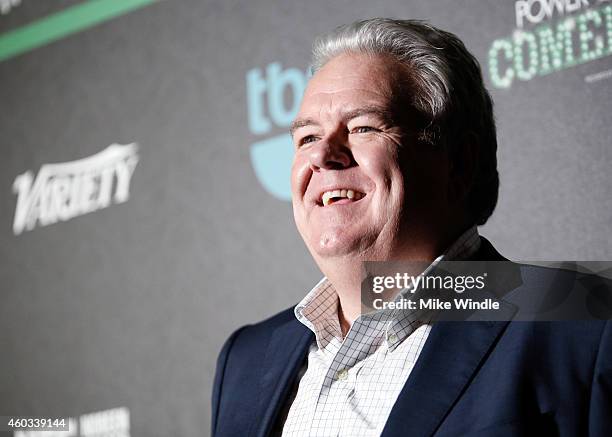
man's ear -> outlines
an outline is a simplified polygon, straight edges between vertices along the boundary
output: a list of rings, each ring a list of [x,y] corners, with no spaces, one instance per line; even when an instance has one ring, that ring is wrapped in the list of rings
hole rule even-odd
[[[480,144],[477,135],[470,131],[463,136],[460,140],[451,144],[449,151],[450,157],[449,198],[455,201],[460,202],[465,200],[469,194],[476,180],[476,175],[479,163],[479,156]]]

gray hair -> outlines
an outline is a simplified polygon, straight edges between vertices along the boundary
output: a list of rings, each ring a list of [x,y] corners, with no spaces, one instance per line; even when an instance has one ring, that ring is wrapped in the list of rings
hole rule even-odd
[[[413,87],[409,103],[425,121],[419,134],[419,139],[432,145],[446,147],[455,161],[460,162],[459,157],[466,142],[476,142],[478,153],[478,164],[472,188],[467,198],[467,207],[475,224],[483,225],[496,207],[499,185],[496,156],[497,144],[492,100],[484,86],[480,65],[457,36],[418,20],[399,20],[383,18],[373,18],[342,26],[329,34],[317,39],[312,50],[312,69],[314,73],[333,58],[344,53],[357,53],[375,55],[389,55],[407,67]]]

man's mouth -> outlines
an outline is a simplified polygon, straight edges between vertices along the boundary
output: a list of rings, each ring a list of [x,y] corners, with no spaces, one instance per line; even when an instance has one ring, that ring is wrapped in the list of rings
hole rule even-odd
[[[336,189],[334,190],[326,191],[322,193],[320,200],[320,205],[324,207],[331,205],[338,202],[347,203],[359,200],[366,196],[365,194],[356,190],[350,189]]]

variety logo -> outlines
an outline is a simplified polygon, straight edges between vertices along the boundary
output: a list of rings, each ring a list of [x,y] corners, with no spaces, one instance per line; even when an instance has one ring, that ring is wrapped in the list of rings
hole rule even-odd
[[[515,2],[516,30],[512,36],[495,40],[490,47],[488,58],[489,73],[493,86],[500,88],[509,88],[515,80],[528,81],[536,77],[545,75],[577,65],[586,63],[612,54],[612,7],[609,0],[518,0]],[[554,25],[544,22],[555,17],[564,17]],[[529,30],[525,29],[525,25],[535,25]]]
[[[126,145],[112,144],[102,151],[90,157],[71,162],[42,165],[35,179],[32,171],[28,171],[16,177],[12,188],[17,197],[17,202],[14,219],[13,230],[15,235],[34,229],[36,225],[45,226],[62,221],[116,204],[126,202],[129,197],[129,190],[131,178],[139,159],[137,152],[138,148],[136,143]]]
[[[290,179],[290,174],[293,157],[293,142],[287,130],[298,111],[300,103],[309,75],[308,73],[295,68],[283,69],[279,62],[270,63],[265,69],[254,68],[247,72],[246,77],[247,102],[249,129],[252,134],[259,137],[266,137],[251,144],[250,149],[251,162],[257,178],[266,191],[277,198],[283,200],[291,200]],[[283,129],[286,133],[278,134],[279,128]]]

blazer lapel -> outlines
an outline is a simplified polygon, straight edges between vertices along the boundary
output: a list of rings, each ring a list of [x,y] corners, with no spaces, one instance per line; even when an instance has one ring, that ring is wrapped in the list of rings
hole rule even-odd
[[[512,275],[503,278],[498,295],[492,297],[500,303],[501,311],[495,314],[504,321],[478,321],[479,313],[469,316],[466,321],[438,321],[434,325],[418,360],[393,407],[381,436],[388,437],[409,435],[414,437],[429,436],[433,435],[468,385],[489,351],[494,345],[504,331],[517,310],[516,306],[503,300],[502,296],[511,289],[518,287],[522,283],[520,270],[509,270]],[[480,250],[469,260],[508,261],[496,251],[489,241],[482,237]]]
[[[260,393],[259,413],[249,434],[261,437],[268,435],[271,430],[278,413],[282,406],[288,394],[293,382],[305,360],[310,345],[314,339],[314,334],[306,327],[297,320],[292,320],[274,330],[268,344],[262,368],[266,369],[261,378],[259,387]]]
[[[506,327],[509,322],[437,322],[432,329],[428,339],[406,384],[400,393],[383,430],[382,437],[403,436],[430,436],[434,433],[472,378],[479,365]]]

